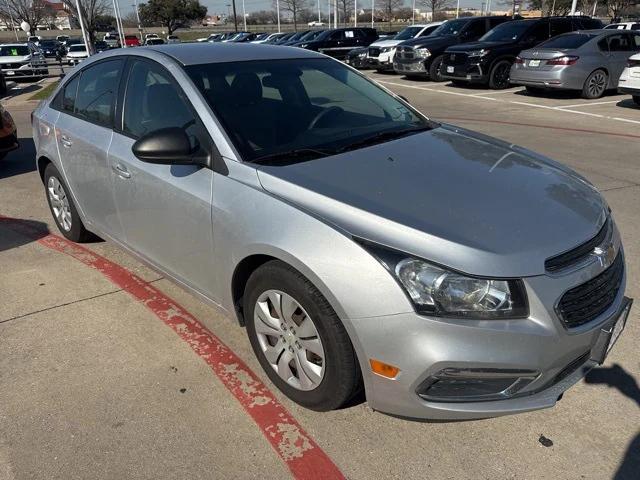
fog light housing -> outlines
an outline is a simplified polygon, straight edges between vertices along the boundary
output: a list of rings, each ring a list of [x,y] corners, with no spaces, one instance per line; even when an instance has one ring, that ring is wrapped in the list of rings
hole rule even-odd
[[[447,368],[428,378],[419,386],[416,392],[423,399],[434,402],[471,402],[500,400],[512,397],[536,379],[538,375],[537,371],[527,370],[501,369],[469,369]]]

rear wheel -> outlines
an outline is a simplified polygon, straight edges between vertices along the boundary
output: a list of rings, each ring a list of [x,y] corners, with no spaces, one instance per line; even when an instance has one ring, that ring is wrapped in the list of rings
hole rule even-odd
[[[582,97],[586,99],[596,99],[602,97],[606,90],[608,83],[608,74],[603,70],[598,69],[590,74],[585,81],[582,92]]]
[[[92,235],[84,226],[81,220],[71,197],[68,192],[68,189],[56,167],[51,163],[45,168],[44,178],[47,200],[53,217],[59,229],[63,236],[72,241],[81,243],[91,239]]]
[[[640,95],[633,95],[632,98],[635,103],[640,106]]]
[[[362,382],[359,366],[353,347],[341,321],[321,293],[300,273],[282,262],[275,260],[265,264],[253,273],[247,283],[243,300],[243,307],[249,338],[253,349],[261,365],[271,380],[287,397],[305,407],[319,411],[326,411],[338,408],[347,402],[360,391]]]
[[[441,71],[443,60],[443,56],[441,55],[434,58],[431,63],[429,69],[429,74],[431,81],[436,82],[443,82],[444,80],[442,77]]]
[[[511,62],[508,60],[501,60],[496,63],[491,69],[489,77],[489,88],[496,90],[507,89],[510,85],[510,76]]]

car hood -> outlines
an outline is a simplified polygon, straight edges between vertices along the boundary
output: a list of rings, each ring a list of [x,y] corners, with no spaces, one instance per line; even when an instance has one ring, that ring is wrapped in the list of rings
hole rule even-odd
[[[601,196],[590,183],[564,166],[527,150],[472,132],[450,126],[443,127],[351,152],[286,166],[258,166],[258,177],[264,189],[354,236],[396,249],[471,274],[498,277],[521,277],[545,274],[544,260],[576,246],[596,235],[605,220],[607,207]]]
[[[390,40],[380,40],[375,42],[370,45],[372,47],[384,47],[395,46],[403,42],[400,40],[388,39]]]
[[[484,49],[488,49],[504,47],[512,46],[514,42],[470,42],[467,43],[456,45],[449,48],[448,50],[452,51],[456,51],[465,52],[479,50]]]
[[[28,61],[31,57],[27,55],[28,56],[0,56],[0,63],[20,63]]]

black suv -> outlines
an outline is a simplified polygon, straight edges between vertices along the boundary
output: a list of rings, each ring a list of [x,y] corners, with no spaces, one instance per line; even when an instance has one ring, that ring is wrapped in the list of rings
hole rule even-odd
[[[475,41],[497,25],[510,20],[510,17],[502,16],[493,16],[489,17],[468,17],[448,21],[440,26],[429,36],[408,40],[399,44],[394,55],[394,70],[398,73],[408,77],[427,76],[434,81],[442,81],[440,74],[440,68],[445,50],[450,46],[465,42]]]
[[[354,28],[340,28],[325,31],[312,40],[308,42],[303,41],[296,46],[319,52],[341,60],[346,58],[347,54],[353,49],[359,47],[366,47],[375,41],[378,37],[376,30],[372,28],[356,27]]]
[[[492,89],[502,89],[510,87],[509,76],[511,67],[517,55],[523,50],[529,49],[542,42],[557,35],[577,30],[599,29],[604,27],[601,21],[587,17],[549,17],[536,19],[517,20],[502,24],[482,37],[479,41],[452,46],[446,50],[440,73],[442,78],[450,80],[454,83],[473,82],[487,85]]]

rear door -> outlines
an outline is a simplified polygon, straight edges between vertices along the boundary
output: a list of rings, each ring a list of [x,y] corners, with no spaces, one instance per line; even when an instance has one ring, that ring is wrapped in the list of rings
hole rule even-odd
[[[610,85],[617,85],[618,80],[627,63],[628,57],[632,55],[634,52],[632,48],[632,34],[625,31],[617,33],[608,37],[609,50],[610,54],[609,61],[609,69]]]
[[[161,165],[142,162],[132,154],[132,147],[136,140],[149,133],[165,128],[176,127],[184,129],[195,148],[196,142],[207,150],[212,149],[212,143],[198,116],[171,74],[161,65],[151,60],[131,59],[126,75],[126,86],[121,115],[122,122],[117,125],[109,156],[117,208],[128,246],[174,276],[200,291],[210,295],[214,277],[213,258],[211,205],[213,170],[195,165]]]
[[[111,177],[107,154],[112,138],[112,130],[117,90],[124,61],[119,59],[114,59],[93,64],[83,70],[67,83],[53,103],[54,108],[61,112],[55,126],[57,145],[65,176],[79,207],[89,222],[96,226],[98,230],[119,239],[123,233],[117,218],[112,192]]]

